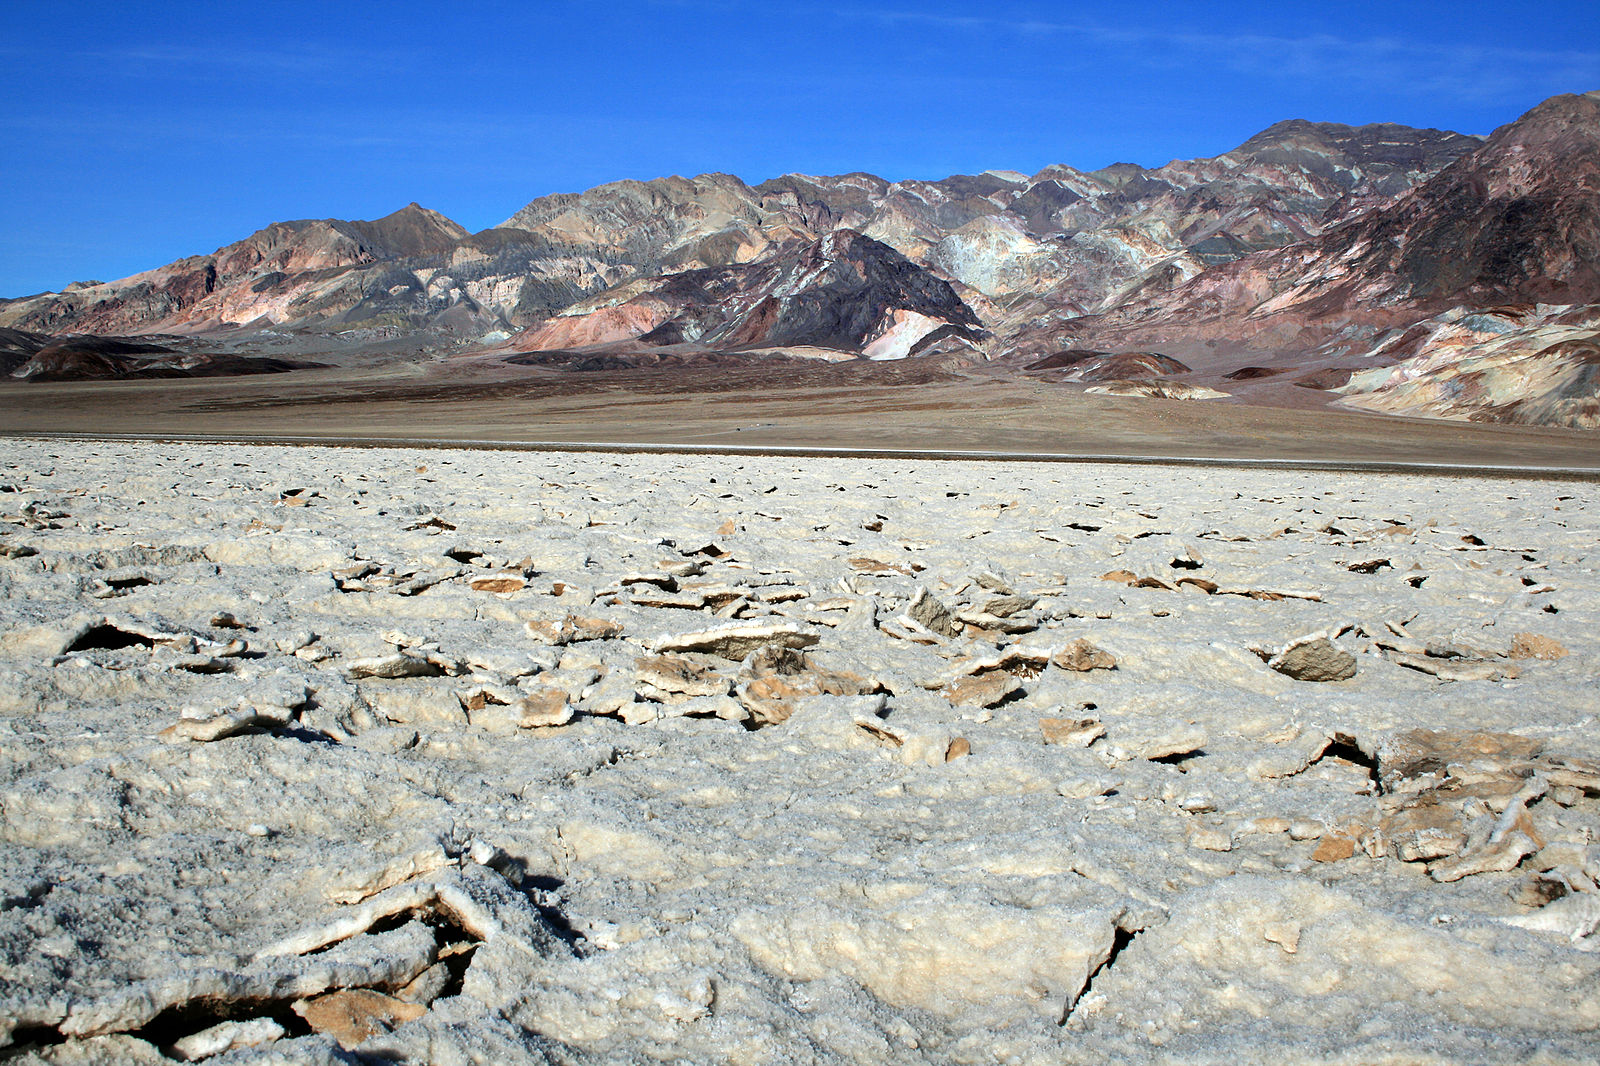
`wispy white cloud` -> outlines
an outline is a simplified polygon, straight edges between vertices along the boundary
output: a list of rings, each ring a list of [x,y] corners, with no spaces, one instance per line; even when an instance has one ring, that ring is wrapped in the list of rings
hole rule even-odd
[[[1585,90],[1600,82],[1600,51],[1454,43],[1439,39],[1311,33],[1300,35],[1206,31],[1128,22],[1111,23],[1089,20],[1014,19],[979,15],[949,15],[915,10],[849,7],[832,11],[839,19],[943,28],[952,31],[1031,38],[1059,38],[1085,46],[1117,49],[1134,66],[1171,69],[1198,63],[1268,80],[1293,80],[1386,86],[1402,81],[1409,92],[1485,101],[1528,91]]]

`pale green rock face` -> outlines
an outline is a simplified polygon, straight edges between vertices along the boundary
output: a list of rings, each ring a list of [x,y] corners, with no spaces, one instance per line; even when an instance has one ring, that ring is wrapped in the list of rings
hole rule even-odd
[[[0,1034],[30,1062],[158,1061],[164,1051],[237,1062],[336,1062],[341,1038],[370,1054],[414,1061],[1068,1063],[1258,1060],[1589,1061],[1600,1014],[1600,900],[1596,493],[1590,482],[1087,464],[10,441],[0,476]]]

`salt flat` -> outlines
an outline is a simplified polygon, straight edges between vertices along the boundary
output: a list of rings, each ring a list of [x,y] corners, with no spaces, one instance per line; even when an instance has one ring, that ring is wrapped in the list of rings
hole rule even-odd
[[[1600,520],[1594,484],[1288,471],[890,460],[12,441],[0,474],[0,1032],[19,1061],[620,1062],[1591,1061],[1600,1011],[1600,695],[1596,695]]]

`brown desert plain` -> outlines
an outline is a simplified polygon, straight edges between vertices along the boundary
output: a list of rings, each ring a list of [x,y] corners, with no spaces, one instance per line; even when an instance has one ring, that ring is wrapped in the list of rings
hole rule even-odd
[[[18,435],[152,436],[167,439],[495,445],[624,446],[667,445],[694,449],[961,452],[1053,458],[1171,459],[1302,463],[1363,468],[1501,467],[1600,471],[1600,443],[1590,431],[1365,414],[1327,407],[1323,393],[1271,383],[1249,402],[1176,400],[1098,395],[1018,378],[1014,373],[933,357],[887,362],[770,358],[730,365],[615,370],[593,375],[510,366],[489,353],[409,364],[317,369],[284,374],[178,381],[0,382],[0,433]]]

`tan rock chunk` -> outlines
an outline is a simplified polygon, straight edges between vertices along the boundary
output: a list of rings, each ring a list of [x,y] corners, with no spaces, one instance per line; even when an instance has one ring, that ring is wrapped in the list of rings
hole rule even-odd
[[[483,710],[490,705],[509,706],[517,697],[510,687],[490,684],[478,684],[457,691],[456,695],[464,711],[470,712]]]
[[[1116,569],[1101,575],[1100,579],[1106,581],[1128,585],[1132,585],[1139,580],[1138,575],[1125,569]]]
[[[571,721],[574,715],[567,693],[555,687],[542,686],[532,689],[517,705],[517,725],[521,728],[538,728],[564,725]]]
[[[962,677],[946,686],[945,692],[951,703],[960,706],[993,707],[1022,688],[1020,680],[1012,674],[998,670]]]
[[[1458,812],[1440,804],[1430,792],[1418,801],[1395,810],[1382,819],[1380,827],[1385,837],[1392,842],[1397,857],[1406,862],[1431,862],[1457,854],[1468,842]]]
[[[737,687],[736,695],[758,724],[777,724],[788,720],[793,715],[801,700],[818,692],[815,687],[803,681],[779,676],[753,678]]]
[[[910,575],[914,572],[915,564],[909,565],[901,564],[864,556],[849,558],[848,565],[853,569],[859,572],[871,575],[881,575],[895,574]]]
[[[427,1013],[428,1008],[418,1003],[410,1003],[369,989],[342,989],[319,996],[295,1002],[293,1008],[314,1031],[333,1037],[344,1049],[351,1050],[372,1037],[392,1030],[401,1024],[418,1019]]]
[[[716,530],[716,535],[721,536],[732,536],[738,532],[738,527],[734,519],[730,517]],[[715,553],[704,553],[707,554],[717,554]]]
[[[880,691],[882,686],[875,680],[850,673],[824,670],[809,660],[805,653],[795,649],[769,645],[758,650],[747,658],[741,671],[742,683],[736,688],[736,695],[758,725],[775,724],[785,721],[793,715],[801,700],[814,695],[864,695]]]
[[[986,614],[1003,618],[1008,618],[1022,611],[1032,609],[1037,603],[1037,597],[1022,595],[994,596],[981,605],[980,610]]]
[[[1295,599],[1313,602],[1322,602],[1321,593],[1303,590],[1277,589],[1264,589],[1245,587],[1218,587],[1216,595],[1235,595],[1267,602],[1277,602],[1286,599]]]
[[[1569,654],[1568,650],[1556,640],[1529,632],[1522,632],[1514,635],[1509,654],[1512,659],[1526,659],[1557,660]]]
[[[1340,833],[1324,835],[1311,855],[1314,861],[1324,863],[1342,861],[1350,858],[1356,853],[1357,841],[1354,837]]]
[[[1268,661],[1268,667],[1296,680],[1311,682],[1329,682],[1347,680],[1355,675],[1357,668],[1355,657],[1337,646],[1324,635],[1317,635],[1292,641]]]
[[[946,749],[944,757],[944,762],[951,762],[971,754],[971,746],[967,738],[958,736],[952,739]]]
[[[1045,744],[1069,747],[1087,747],[1106,734],[1106,727],[1096,718],[1083,718],[1041,717],[1039,724]]]
[[[1218,584],[1206,579],[1190,576],[1177,579],[1175,583],[1178,588],[1192,588],[1209,595],[1217,594],[1219,588]]]
[[[1015,590],[1007,579],[984,569],[973,574],[972,578],[979,586],[994,592],[1007,596],[1015,594]]]
[[[502,571],[469,579],[468,585],[474,591],[504,594],[516,592],[524,588],[527,583],[525,576],[518,571]]]
[[[919,586],[906,611],[906,616],[932,632],[948,637],[957,636],[958,628],[952,611],[940,601],[925,587]]]
[[[817,644],[821,637],[815,630],[795,622],[747,622],[710,629],[662,637],[652,643],[651,650],[658,652],[698,652],[738,661],[765,645],[779,645],[791,648],[803,648]]]
[[[583,641],[614,639],[622,635],[624,628],[621,624],[608,620],[567,614],[561,621],[530,620],[525,624],[526,631],[532,636],[545,643],[560,646]]]
[[[1051,657],[1050,663],[1061,669],[1076,672],[1086,672],[1097,669],[1116,669],[1116,661],[1114,657],[1083,638],[1078,638]]]
[[[637,682],[641,695],[659,697],[664,702],[679,702],[688,698],[726,695],[732,682],[727,676],[719,672],[715,663],[701,657],[662,654],[638,659],[635,665]]]

